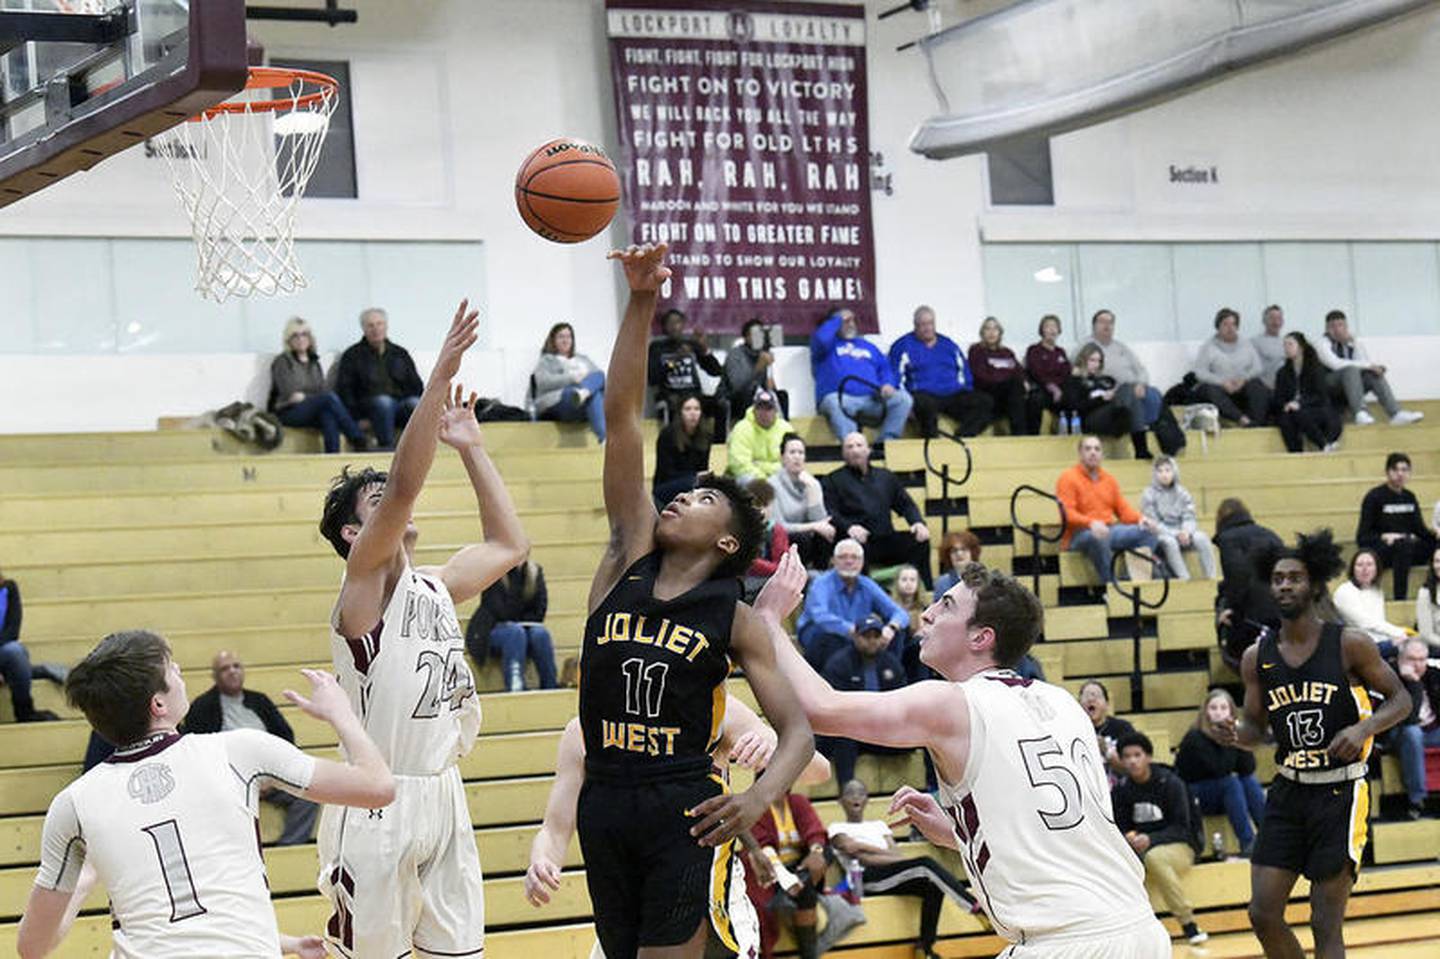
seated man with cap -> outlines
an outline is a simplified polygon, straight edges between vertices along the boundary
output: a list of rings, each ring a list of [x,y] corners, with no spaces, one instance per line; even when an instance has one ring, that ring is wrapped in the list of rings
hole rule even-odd
[[[731,430],[727,446],[727,473],[744,486],[756,480],[767,481],[781,468],[781,447],[784,436],[794,430],[791,424],[780,414],[776,396],[766,388],[756,390],[751,404],[744,416]]]
[[[884,692],[907,685],[907,676],[901,661],[889,648],[892,634],[884,618],[874,612],[855,623],[850,645],[831,654],[820,673],[835,690]],[[854,778],[854,768],[860,751],[876,754],[892,755],[908,751],[876,746],[844,738],[820,736],[816,738],[816,748],[832,762],[837,783],[846,783]]]

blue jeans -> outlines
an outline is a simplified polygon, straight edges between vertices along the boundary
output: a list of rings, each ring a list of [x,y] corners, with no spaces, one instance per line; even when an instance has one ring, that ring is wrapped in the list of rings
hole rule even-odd
[[[1203,813],[1210,814],[1224,812],[1229,820],[1242,849],[1248,849],[1254,841],[1255,831],[1252,822],[1258,826],[1263,817],[1265,802],[1264,792],[1254,774],[1243,776],[1231,774],[1223,778],[1199,781],[1189,784],[1199,800]]]
[[[363,448],[364,436],[336,393],[327,391],[309,396],[297,403],[286,407],[278,412],[277,416],[284,426],[299,428],[310,428],[317,427],[321,430],[326,454],[340,451],[339,440],[341,433],[357,447]]]
[[[872,418],[882,417],[880,440],[900,437],[913,404],[913,397],[904,389],[897,389],[888,397],[882,397],[876,394],[860,395],[846,394],[842,399],[838,392],[828,394],[821,398],[818,405],[819,410],[827,419],[836,437],[842,441],[848,435],[860,429],[854,416],[862,415]]]
[[[31,664],[28,652],[20,641],[14,640],[0,645],[0,673],[9,687],[16,718],[21,719],[28,717],[34,710],[31,692],[32,676]]]
[[[1116,401],[1131,412],[1134,429],[1139,430],[1149,429],[1158,420],[1163,402],[1163,397],[1159,390],[1152,386],[1146,386],[1144,396],[1136,399],[1133,392],[1135,384],[1127,383],[1121,385],[1117,391]]]
[[[543,625],[512,622],[500,622],[495,624],[489,636],[489,647],[500,654],[507,691],[521,691],[525,690],[524,667],[527,657],[535,663],[541,689],[556,689],[556,670],[552,639],[547,629]]]
[[[1111,524],[1108,538],[1101,540],[1088,529],[1076,533],[1072,538],[1068,549],[1082,552],[1087,555],[1103,583],[1113,582],[1111,569],[1113,552],[1121,550],[1143,548],[1156,549],[1158,541],[1155,534],[1137,525]]]
[[[1410,804],[1414,806],[1423,806],[1427,793],[1427,781],[1424,757],[1425,748],[1440,748],[1440,727],[1425,731],[1417,724],[1406,724],[1392,728],[1386,735],[1386,749],[1396,754],[1401,766],[1402,778]]]
[[[599,441],[603,443],[606,437],[606,427],[604,409],[604,374],[598,370],[589,374],[576,386],[565,387],[559,400],[547,413],[547,417],[566,422],[577,422],[588,419],[590,427]],[[579,389],[589,390],[590,394],[582,403],[579,397]]]
[[[421,400],[419,396],[398,398],[383,394],[367,398],[364,403],[373,431],[380,446],[387,449],[394,448],[397,427],[402,430]]]

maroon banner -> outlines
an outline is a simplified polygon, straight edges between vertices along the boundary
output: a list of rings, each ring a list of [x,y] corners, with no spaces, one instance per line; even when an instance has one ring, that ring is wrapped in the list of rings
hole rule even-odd
[[[735,332],[752,316],[804,335],[835,305],[853,309],[864,332],[879,331],[875,303],[863,7],[851,5],[725,0],[607,0],[607,22],[621,143],[620,168],[632,243],[668,241],[675,276],[662,296],[709,332]]]

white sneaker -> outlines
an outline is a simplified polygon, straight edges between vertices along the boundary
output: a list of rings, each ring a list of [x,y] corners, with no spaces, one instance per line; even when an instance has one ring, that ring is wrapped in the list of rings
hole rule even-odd
[[[1329,453],[1337,452],[1340,448],[1340,444],[1338,440],[1329,443],[1324,446],[1322,452]]]
[[[1401,410],[1394,415],[1390,420],[1391,425],[1405,425],[1413,423],[1423,419],[1425,413],[1418,411]]]
[[[1373,416],[1367,411],[1363,409],[1356,412],[1354,416],[1354,424],[1358,426],[1366,426],[1374,424],[1375,420]]]

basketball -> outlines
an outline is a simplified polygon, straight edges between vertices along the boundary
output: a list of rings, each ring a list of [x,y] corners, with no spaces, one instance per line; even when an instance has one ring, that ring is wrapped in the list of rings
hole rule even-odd
[[[613,163],[600,146],[572,138],[559,138],[543,144],[528,155],[517,173],[515,191],[517,208],[524,222],[541,237],[559,243],[578,243],[595,236],[609,224],[617,209],[620,195],[620,182]]]

